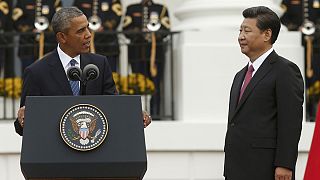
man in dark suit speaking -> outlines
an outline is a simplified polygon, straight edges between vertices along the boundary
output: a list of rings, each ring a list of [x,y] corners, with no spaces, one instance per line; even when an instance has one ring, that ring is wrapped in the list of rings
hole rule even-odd
[[[17,133],[23,136],[23,131],[25,103],[26,96],[52,96],[75,95],[79,95],[80,87],[80,82],[78,81],[72,82],[68,80],[66,73],[67,69],[71,66],[77,66],[82,68],[89,64],[95,64],[99,69],[100,75],[97,79],[88,82],[86,92],[89,95],[114,95],[118,94],[112,76],[112,72],[107,60],[104,56],[89,53],[91,34],[88,27],[88,20],[81,10],[74,7],[63,8],[56,12],[52,19],[52,27],[58,42],[58,47],[40,60],[25,69],[24,79],[20,105],[21,107],[18,112],[18,117],[14,124]],[[151,121],[151,117],[144,112],[144,126],[146,127]]]
[[[250,61],[243,69],[236,74],[231,88],[229,105],[228,126],[225,142],[225,156],[224,175],[227,180],[294,180],[295,178],[294,174],[298,151],[298,144],[301,134],[303,110],[304,90],[304,83],[299,68],[293,63],[277,54],[273,49],[273,45],[276,40],[280,30],[280,21],[278,16],[269,8],[260,6],[249,8],[243,11],[244,20],[241,25],[238,40],[242,53],[246,55]]]

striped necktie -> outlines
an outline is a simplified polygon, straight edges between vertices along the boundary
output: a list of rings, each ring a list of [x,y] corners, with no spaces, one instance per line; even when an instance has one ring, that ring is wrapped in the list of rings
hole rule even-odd
[[[74,96],[78,96],[80,91],[79,85],[79,81],[73,81],[69,80],[69,81],[71,88],[72,91]],[[69,62],[71,66],[75,66],[76,62],[77,64],[76,60],[73,59]]]

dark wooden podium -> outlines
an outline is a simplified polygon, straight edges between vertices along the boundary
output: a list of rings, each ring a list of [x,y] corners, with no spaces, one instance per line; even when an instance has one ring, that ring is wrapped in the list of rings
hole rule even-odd
[[[27,97],[26,101],[25,122],[20,163],[22,172],[25,178],[29,180],[50,180],[54,179],[59,180],[80,180],[84,179],[89,180],[138,180],[142,179],[147,169],[147,161],[144,134],[140,96],[122,96],[56,96],[52,97],[40,96]],[[79,104],[89,104],[98,108],[104,113],[108,123],[108,132],[105,139],[100,146],[92,150],[84,151],[79,151],[68,146],[60,135],[60,122],[66,111],[71,107]]]

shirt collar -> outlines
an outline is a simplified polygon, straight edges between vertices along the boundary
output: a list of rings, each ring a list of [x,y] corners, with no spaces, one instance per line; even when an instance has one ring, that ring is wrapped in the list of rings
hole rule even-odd
[[[273,48],[272,46],[270,49],[263,54],[252,63],[253,62],[249,61],[248,66],[249,67],[251,65],[253,65],[254,70],[254,74],[255,73],[265,60],[271,53],[274,49]]]
[[[69,62],[73,59],[76,60],[77,64],[80,64],[80,55],[75,56],[77,57],[72,58],[64,52],[63,51],[60,47],[59,43],[57,48],[58,54],[64,68],[68,66]]]

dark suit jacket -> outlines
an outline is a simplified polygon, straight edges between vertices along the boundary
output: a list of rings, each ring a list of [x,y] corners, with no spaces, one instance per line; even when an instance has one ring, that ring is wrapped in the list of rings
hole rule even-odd
[[[68,95],[72,96],[72,91],[68,80],[61,62],[56,49],[45,56],[43,59],[36,62],[25,69],[23,86],[20,105],[21,107],[25,105],[25,100],[26,96],[61,96]],[[87,95],[113,95],[118,94],[112,76],[112,72],[107,61],[106,57],[100,55],[87,53],[89,54],[81,54],[80,58],[81,64],[80,62],[81,69],[88,64],[95,64],[99,68],[100,74],[96,80],[90,81],[87,84]],[[19,123],[17,119],[14,124],[17,133],[21,135],[23,134],[23,129]]]
[[[279,56],[273,51],[266,59],[254,75],[247,87],[240,101],[238,102],[241,87],[247,70],[247,66],[237,73],[234,79],[230,94],[228,122],[228,128],[225,141],[225,157],[224,176],[229,180],[274,180],[274,171],[276,167],[285,167],[293,170],[293,180],[294,178],[294,172],[298,151],[298,144],[300,137],[302,125],[304,90],[304,83],[299,68],[293,63],[284,58]]]

